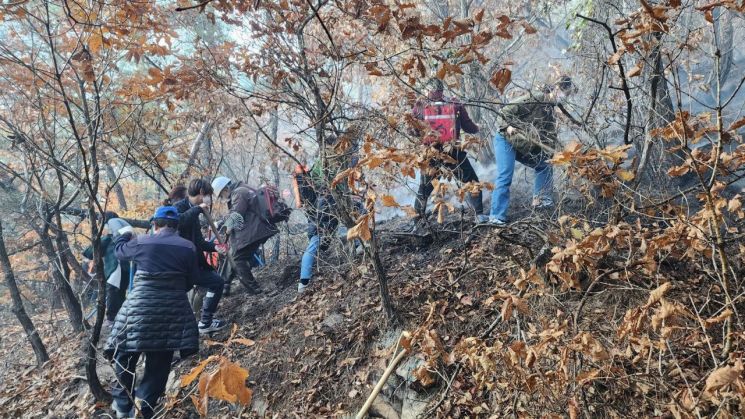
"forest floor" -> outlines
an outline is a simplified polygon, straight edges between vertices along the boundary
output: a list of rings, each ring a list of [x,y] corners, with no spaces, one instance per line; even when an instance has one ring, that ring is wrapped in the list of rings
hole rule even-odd
[[[275,296],[249,296],[235,280],[232,295],[223,298],[218,315],[236,325],[233,336],[248,339],[248,344],[221,345],[232,333],[224,330],[203,341],[200,359],[219,354],[249,370],[248,386],[254,393],[250,408],[211,400],[208,417],[349,417],[357,412],[392,358],[402,331],[413,331],[419,338],[416,348],[388,382],[370,413],[378,417],[446,417],[515,415],[520,417],[577,415],[576,398],[555,390],[556,371],[574,372],[582,383],[583,415],[613,417],[663,415],[680,379],[701,386],[711,366],[666,360],[623,353],[617,334],[628,312],[643,305],[658,284],[599,285],[592,292],[564,290],[547,283],[529,295],[518,293],[520,281],[535,283],[542,280],[529,272],[531,264],[545,264],[551,250],[535,236],[547,223],[541,216],[526,214],[526,218],[506,229],[477,226],[453,216],[424,235],[407,234],[411,221],[392,220],[377,227],[391,294],[398,318],[394,324],[387,321],[380,304],[378,284],[370,267],[336,249],[321,256],[320,270],[305,293],[298,295],[299,257],[254,271],[262,286],[278,290]],[[5,368],[0,374],[0,411],[12,416],[52,417],[103,416],[112,413],[103,406],[92,406],[79,357],[75,357],[79,337],[59,334],[62,313],[51,323],[47,312],[34,317],[53,356],[48,367],[35,370],[21,331],[13,329],[0,340]],[[200,360],[196,356],[177,362],[169,388],[169,417],[198,417],[190,398],[197,386],[179,387],[177,378],[185,376]],[[573,327],[585,331],[576,335],[567,329],[578,306],[583,310]],[[586,361],[571,362],[572,354],[587,354]],[[682,268],[675,277],[683,283],[687,274]],[[612,367],[599,367],[610,358],[616,360]],[[687,293],[674,297],[685,301]],[[495,348],[504,349],[498,357]]]

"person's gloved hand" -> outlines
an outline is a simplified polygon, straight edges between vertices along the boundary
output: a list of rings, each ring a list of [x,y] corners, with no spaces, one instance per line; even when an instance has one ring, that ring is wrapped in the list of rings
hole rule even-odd
[[[234,231],[238,231],[242,230],[245,226],[244,224],[244,220],[241,214],[235,212],[231,212],[226,218],[224,225],[228,233],[232,233]]]
[[[121,228],[117,231],[119,235],[129,235],[129,239],[130,238],[134,236],[134,230],[132,226],[126,226]]]

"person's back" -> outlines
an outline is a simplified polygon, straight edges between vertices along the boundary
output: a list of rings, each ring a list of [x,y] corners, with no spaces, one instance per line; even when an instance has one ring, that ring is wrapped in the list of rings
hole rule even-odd
[[[228,178],[220,176],[213,180],[212,186],[219,199],[227,200],[227,205],[230,212],[226,218],[224,225],[229,237],[230,250],[233,261],[233,266],[240,281],[249,294],[256,295],[263,292],[252,273],[252,261],[257,250],[263,243],[278,232],[277,227],[261,216],[256,191],[240,182],[233,182]]]
[[[501,112],[505,126],[513,126],[516,132],[508,135],[507,138],[519,154],[536,154],[541,152],[541,148],[536,141],[552,148],[556,147],[557,139],[556,120],[554,110],[556,104],[546,93],[541,92],[524,95],[514,100],[514,102],[504,107]]]
[[[144,417],[150,417],[159,398],[164,392],[174,351],[180,351],[182,358],[197,352],[199,346],[197,324],[185,292],[197,277],[198,271],[195,246],[191,242],[180,237],[177,232],[178,214],[174,207],[160,207],[153,218],[155,235],[134,237],[131,231],[124,231],[115,241],[116,256],[122,261],[134,261],[138,266],[133,288],[118,313],[105,347],[105,354],[115,359],[115,368],[118,380],[113,392],[117,417],[128,417],[133,409],[132,394],[142,401],[140,409]],[[144,377],[135,392],[134,386],[134,373],[139,356],[146,354]]]
[[[416,213],[414,229],[419,230],[423,221],[426,217],[427,200],[434,189],[432,182],[442,174],[442,168],[449,170],[462,184],[480,181],[468,158],[467,153],[458,143],[461,130],[473,134],[478,133],[478,127],[470,118],[464,106],[453,99],[444,97],[444,83],[438,79],[431,79],[427,84],[428,91],[426,100],[418,102],[414,107],[412,113],[415,118],[425,121],[429,126],[429,132],[422,133],[417,130],[416,135],[420,136],[423,144],[433,146],[444,153],[446,149],[444,145],[450,143],[455,143],[447,152],[450,161],[442,158],[436,158],[429,160],[427,166],[423,167],[420,176],[420,182],[414,207]],[[475,213],[476,222],[484,220],[481,190],[478,194],[466,193],[466,199],[467,203]]]
[[[412,111],[413,116],[428,123],[434,134],[425,136],[422,140],[424,144],[441,144],[459,140],[461,131],[471,134],[475,134],[479,132],[478,126],[472,121],[466,109],[457,99],[444,96],[444,86],[441,80],[433,79],[428,84],[429,90],[426,100],[421,100],[416,103]]]
[[[238,181],[231,190],[228,205],[230,211],[242,215],[244,228],[234,230],[230,236],[230,242],[231,248],[238,250],[257,243],[262,244],[269,238],[276,234],[278,230],[277,227],[259,215],[256,191],[243,183]]]

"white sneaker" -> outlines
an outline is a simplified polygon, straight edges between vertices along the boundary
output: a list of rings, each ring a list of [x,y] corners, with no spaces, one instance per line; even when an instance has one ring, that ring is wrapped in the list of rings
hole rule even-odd
[[[551,208],[554,206],[554,202],[552,198],[550,197],[545,197],[535,196],[532,201],[532,205],[534,209],[546,209]]]
[[[473,221],[477,224],[483,224],[488,222],[489,220],[489,215],[479,214],[475,216],[475,221]]]
[[[309,283],[305,285],[301,283],[298,283],[298,293],[301,294],[308,288],[310,283]]]
[[[488,223],[496,227],[505,227],[507,224],[507,222],[498,218],[493,216],[489,216]]]
[[[228,326],[228,323],[222,320],[214,319],[208,324],[200,321],[198,325],[199,333],[201,334],[205,334],[209,333],[223,329]]]

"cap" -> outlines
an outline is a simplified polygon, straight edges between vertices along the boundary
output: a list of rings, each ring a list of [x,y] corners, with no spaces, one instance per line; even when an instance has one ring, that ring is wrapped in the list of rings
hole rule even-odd
[[[178,212],[176,208],[172,206],[162,206],[157,208],[154,214],[151,219],[151,221],[158,219],[174,220],[177,221],[179,220],[179,216]]]
[[[218,176],[212,181],[211,185],[213,189],[215,194],[219,197],[222,191],[227,185],[231,183],[231,179],[228,178],[223,176]]]

